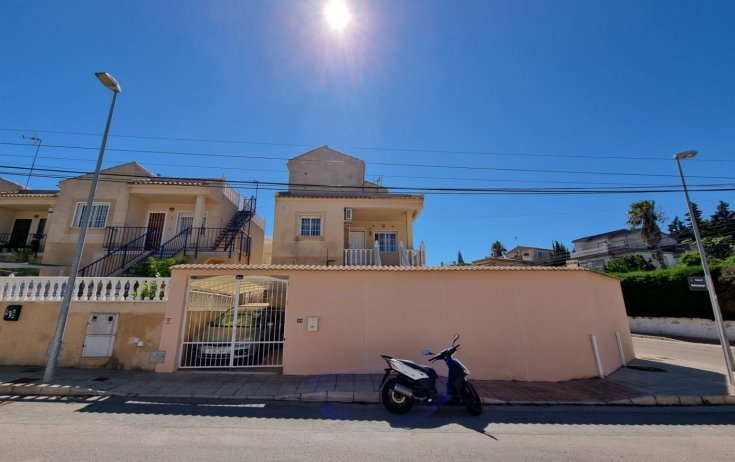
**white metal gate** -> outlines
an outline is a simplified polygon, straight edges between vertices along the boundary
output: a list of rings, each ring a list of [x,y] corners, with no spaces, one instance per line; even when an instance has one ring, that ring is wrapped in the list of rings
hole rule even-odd
[[[204,277],[192,277],[189,282],[186,313],[183,328],[183,338],[179,365],[183,368],[234,368],[281,367],[283,363],[284,330],[287,294],[287,278],[256,276],[208,276]]]

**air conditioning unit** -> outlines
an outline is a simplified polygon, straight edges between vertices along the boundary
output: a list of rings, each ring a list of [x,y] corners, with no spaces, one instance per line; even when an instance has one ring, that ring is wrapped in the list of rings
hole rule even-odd
[[[345,208],[344,211],[344,220],[347,221],[352,221],[352,209],[350,208]]]

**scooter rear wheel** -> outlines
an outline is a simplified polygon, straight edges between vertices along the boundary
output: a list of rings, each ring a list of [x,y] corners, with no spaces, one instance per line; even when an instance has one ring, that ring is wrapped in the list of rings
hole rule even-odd
[[[462,386],[461,393],[461,398],[463,403],[470,413],[474,415],[478,415],[482,414],[482,402],[480,397],[475,388],[469,382],[465,382]]]
[[[382,401],[386,408],[391,412],[397,414],[403,414],[409,411],[413,403],[412,399],[399,393],[394,390],[395,385],[399,382],[397,378],[392,378],[385,383],[381,392]]]

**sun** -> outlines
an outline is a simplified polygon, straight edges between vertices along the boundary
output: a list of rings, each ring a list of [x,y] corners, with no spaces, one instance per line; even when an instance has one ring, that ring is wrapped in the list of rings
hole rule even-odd
[[[331,28],[342,32],[349,23],[351,19],[351,13],[346,3],[342,0],[329,0],[323,11],[324,16]]]

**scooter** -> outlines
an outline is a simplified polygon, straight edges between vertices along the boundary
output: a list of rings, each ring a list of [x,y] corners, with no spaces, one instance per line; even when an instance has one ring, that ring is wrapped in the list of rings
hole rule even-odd
[[[447,393],[443,394],[439,393],[436,388],[437,373],[432,367],[417,364],[411,360],[397,359],[387,355],[380,355],[388,363],[388,367],[381,383],[381,397],[386,408],[392,413],[403,414],[409,411],[414,402],[425,404],[442,404],[446,402],[461,402],[474,415],[480,415],[482,411],[482,402],[476,390],[466,378],[470,373],[464,365],[457,359],[453,358],[453,354],[461,347],[457,343],[460,335],[456,333],[451,346],[436,354],[427,349],[422,352],[426,356],[435,355],[427,361],[432,363],[440,359],[446,362],[448,370]],[[388,379],[393,374],[398,375]]]

